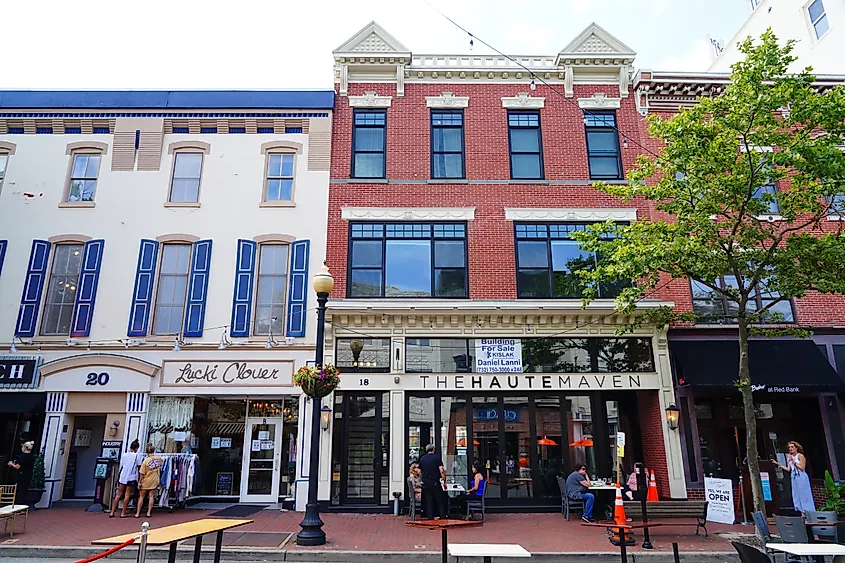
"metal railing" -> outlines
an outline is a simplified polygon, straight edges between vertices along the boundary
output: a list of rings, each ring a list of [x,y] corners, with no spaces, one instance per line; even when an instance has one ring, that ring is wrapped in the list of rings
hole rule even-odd
[[[146,521],[142,525],[140,534],[132,538],[103,552],[81,560],[75,563],[90,563],[106,557],[139,541],[139,547],[137,563],[144,563],[146,559],[147,538],[150,525]]]

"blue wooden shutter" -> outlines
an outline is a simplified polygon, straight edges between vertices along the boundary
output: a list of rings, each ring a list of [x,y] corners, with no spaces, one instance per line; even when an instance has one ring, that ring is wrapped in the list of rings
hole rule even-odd
[[[306,311],[308,288],[308,275],[310,240],[299,240],[291,244],[291,257],[289,293],[288,297],[287,336],[292,337],[304,337],[306,333]]]
[[[231,337],[249,337],[250,327],[256,260],[257,244],[252,241],[240,239],[238,243],[237,260],[236,264],[230,333]]]
[[[159,243],[154,240],[141,239],[139,255],[136,271],[136,277],[133,292],[127,336],[146,336],[152,301],[155,273],[157,265],[157,258]]]
[[[3,265],[8,242],[7,240],[0,240],[0,274],[2,274]]]
[[[40,305],[41,297],[47,271],[51,244],[47,241],[41,240],[34,240],[32,244],[30,258],[20,305],[18,318],[16,323],[15,336],[22,337],[34,337],[37,324],[38,310]]]
[[[194,243],[191,268],[188,289],[184,334],[187,337],[201,337],[203,333],[204,318],[209,279],[212,245],[212,240],[203,240]]]
[[[105,241],[100,239],[86,242],[84,248],[77,295],[71,325],[70,337],[89,337],[93,314],[101,264]]]

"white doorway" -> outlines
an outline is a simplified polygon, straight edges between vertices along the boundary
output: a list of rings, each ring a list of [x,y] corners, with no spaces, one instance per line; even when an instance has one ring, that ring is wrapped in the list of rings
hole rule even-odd
[[[247,418],[244,441],[244,452],[241,482],[240,501],[255,503],[278,503],[281,462],[282,418]]]

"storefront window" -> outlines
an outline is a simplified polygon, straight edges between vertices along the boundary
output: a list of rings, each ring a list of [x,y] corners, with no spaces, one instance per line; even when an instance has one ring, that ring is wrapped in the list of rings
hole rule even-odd
[[[534,398],[535,412],[535,430],[536,440],[534,444],[538,463],[539,474],[535,486],[537,496],[558,499],[560,494],[557,478],[560,474],[565,477],[568,473],[569,468],[564,466],[561,456],[564,445],[564,438],[561,434],[561,400],[559,396],[541,397]]]
[[[596,476],[596,467],[591,405],[590,396],[567,396],[566,400],[571,405],[568,419],[570,440],[569,449],[570,465],[574,468],[581,464],[585,464],[591,477]]]
[[[507,497],[512,498],[531,498],[533,486],[531,451],[533,447],[529,421],[530,419],[528,397],[505,397],[504,399],[504,408],[502,412],[504,418],[505,434],[505,460],[504,465],[498,468],[502,471],[507,471]]]
[[[474,340],[469,339],[406,339],[405,369],[407,373],[467,373],[473,371],[473,360]]]
[[[191,397],[151,397],[148,417],[148,440],[156,449],[160,453],[178,453],[192,448],[190,437],[194,415],[195,399]]]
[[[390,371],[391,341],[387,338],[362,338],[358,339],[348,338],[338,338],[336,342],[336,358],[335,365],[340,371],[348,373],[357,371],[366,372],[377,372],[386,373]]]
[[[435,444],[433,430],[435,423],[434,397],[414,397],[408,398],[408,421],[409,426],[408,437],[408,465],[416,461],[425,453],[425,449],[428,444]]]
[[[299,397],[284,397],[282,415],[283,419],[282,434],[282,456],[280,496],[287,497],[293,496],[296,472],[299,407]]]
[[[460,484],[466,488],[468,481],[470,446],[468,439],[466,413],[466,399],[460,397],[442,396],[440,400],[440,416],[441,420],[440,443],[440,452],[444,462],[444,467],[449,481]]]
[[[266,418],[275,418],[282,417],[282,414],[285,407],[283,398],[276,400],[249,400],[249,417]]]
[[[239,496],[240,492],[245,427],[246,405],[245,400],[234,400],[228,401],[212,399],[196,398],[194,417],[195,448],[191,452],[199,455],[199,492],[204,495]]]
[[[587,372],[602,373],[655,372],[650,338],[582,338],[580,339],[522,339],[523,365],[523,372],[583,373]]]
[[[609,338],[605,339],[596,339],[597,355],[597,371],[604,373],[651,372],[655,370],[651,351],[651,340],[644,338]]]
[[[500,455],[499,422],[498,412],[499,408],[497,396],[472,398],[472,444],[475,454],[473,459],[480,463],[482,470],[486,472],[490,489],[487,498],[502,498],[502,471],[506,471],[506,465],[501,464]],[[530,467],[529,459],[516,459],[517,467]]]
[[[333,413],[332,436],[332,467],[331,490],[331,504],[336,505],[340,504],[341,486],[341,478],[342,462],[344,450],[343,445],[344,428],[343,415],[343,395],[336,392]]]

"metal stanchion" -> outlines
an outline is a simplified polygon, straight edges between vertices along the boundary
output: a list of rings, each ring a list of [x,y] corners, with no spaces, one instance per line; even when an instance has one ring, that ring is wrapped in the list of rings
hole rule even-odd
[[[674,542],[672,544],[673,551],[674,563],[680,563],[680,561],[678,543]]]
[[[148,532],[150,526],[148,522],[143,522],[141,529],[140,541],[138,555],[137,559],[137,563],[145,563],[146,557],[147,540]]]

